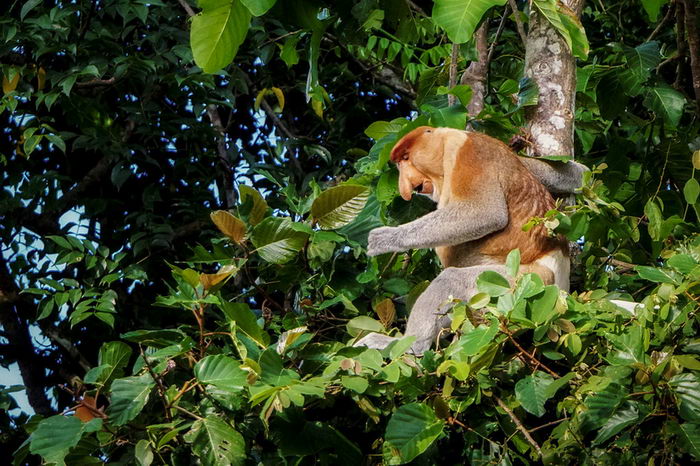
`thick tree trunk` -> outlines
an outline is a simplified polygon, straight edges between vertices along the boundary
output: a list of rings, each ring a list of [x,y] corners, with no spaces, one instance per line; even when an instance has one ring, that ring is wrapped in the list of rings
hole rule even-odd
[[[488,22],[486,19],[475,33],[476,47],[478,54],[478,60],[472,62],[464,72],[460,80],[460,84],[466,84],[470,86],[473,92],[471,100],[467,108],[468,113],[471,117],[475,117],[483,110],[486,91],[486,85],[489,65],[488,60]]]
[[[525,67],[525,76],[533,79],[539,87],[539,102],[537,106],[530,107],[528,113],[528,131],[533,143],[530,148],[532,155],[573,155],[574,110],[576,83],[576,69],[575,60],[570,49],[560,34],[545,18],[533,9],[530,15],[530,20],[526,46]],[[564,4],[579,15],[585,0],[564,0]]]

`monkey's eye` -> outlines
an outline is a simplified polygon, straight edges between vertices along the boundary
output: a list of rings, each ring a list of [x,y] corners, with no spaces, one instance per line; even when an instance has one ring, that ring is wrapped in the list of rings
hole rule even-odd
[[[432,129],[428,129],[424,131],[426,132],[424,133],[432,133]]]

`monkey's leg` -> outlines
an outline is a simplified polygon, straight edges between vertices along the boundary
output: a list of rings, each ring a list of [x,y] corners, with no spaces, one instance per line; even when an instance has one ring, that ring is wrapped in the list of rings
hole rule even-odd
[[[416,336],[416,340],[412,346],[412,353],[420,355],[430,348],[442,329],[449,326],[451,321],[447,315],[452,305],[448,300],[450,296],[463,301],[467,301],[477,293],[476,282],[477,277],[484,271],[495,271],[507,277],[504,265],[495,264],[489,265],[460,268],[451,267],[446,269],[439,275],[432,282],[416,301],[409,316],[405,335],[411,335]]]

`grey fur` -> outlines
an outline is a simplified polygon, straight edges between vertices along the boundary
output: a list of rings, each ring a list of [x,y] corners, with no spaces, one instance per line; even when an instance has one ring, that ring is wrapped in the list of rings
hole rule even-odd
[[[552,162],[532,157],[522,156],[518,158],[540,182],[553,194],[570,194],[575,192],[575,190],[581,187],[583,173],[590,170],[589,168],[579,163],[572,161],[567,163],[559,162]]]
[[[389,252],[396,252],[417,248],[430,248],[460,244],[475,240],[505,227],[508,223],[508,210],[501,186],[497,182],[483,181],[484,188],[478,197],[467,201],[452,202],[416,220],[397,227],[381,227],[370,231],[367,255],[373,256]],[[505,266],[501,264],[487,264],[460,268],[450,267],[441,272],[415,302],[408,320],[405,334],[417,337],[411,349],[414,354],[420,355],[430,348],[442,329],[450,325],[450,320],[447,314],[451,306],[449,297],[467,301],[476,293],[476,279],[482,272],[490,270],[505,274]],[[550,163],[533,158],[521,157],[520,159],[533,174],[550,191],[557,194],[572,193],[581,186],[582,175],[588,168],[575,162],[561,163]],[[356,342],[355,346],[383,349],[397,338],[372,332]]]

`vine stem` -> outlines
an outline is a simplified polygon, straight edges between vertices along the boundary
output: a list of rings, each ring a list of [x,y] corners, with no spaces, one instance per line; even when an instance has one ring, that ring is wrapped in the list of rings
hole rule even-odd
[[[526,439],[533,447],[537,452],[539,456],[542,456],[541,448],[538,444],[532,437],[529,431],[525,428],[521,422],[517,417],[498,396],[493,396],[498,405],[502,408],[515,424],[517,429],[523,434]]]

